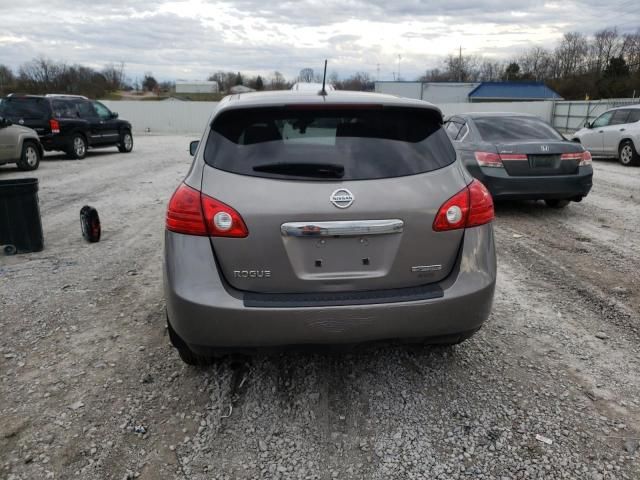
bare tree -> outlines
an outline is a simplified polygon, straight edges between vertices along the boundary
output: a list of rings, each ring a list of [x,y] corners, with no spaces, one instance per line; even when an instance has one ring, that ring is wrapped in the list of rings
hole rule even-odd
[[[109,64],[102,70],[102,74],[105,78],[107,82],[109,89],[113,91],[121,89],[124,87],[125,79],[124,71],[125,71],[125,62],[121,62],[118,64]]]
[[[309,83],[314,81],[314,73],[313,69],[309,68],[304,68],[300,70],[298,80],[301,82],[305,82]]]
[[[287,83],[285,77],[280,73],[281,72],[275,71],[271,80],[271,89],[274,90],[283,90],[287,88]]]
[[[608,28],[596,32],[589,49],[591,63],[590,67],[599,75],[607,66],[611,58],[618,56],[623,52],[619,52],[623,46],[623,44],[618,34],[617,28]]]
[[[0,65],[0,95],[4,95],[10,92],[14,88],[15,82],[15,76],[12,71],[9,67],[4,65]]]
[[[584,72],[586,56],[588,51],[588,44],[585,36],[578,32],[569,32],[564,34],[562,41],[555,51],[555,55],[559,70],[559,73],[562,78],[567,78]]]

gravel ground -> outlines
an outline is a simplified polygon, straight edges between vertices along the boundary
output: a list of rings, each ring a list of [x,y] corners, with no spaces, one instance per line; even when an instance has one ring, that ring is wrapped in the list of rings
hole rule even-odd
[[[226,359],[208,370],[185,367],[169,344],[164,324],[161,273],[163,217],[167,199],[189,167],[188,137],[138,137],[134,153],[125,155],[110,151],[90,153],[84,161],[69,161],[58,155],[48,155],[37,172],[46,246],[42,253],[0,258],[0,476],[4,479],[190,479],[295,478],[324,479],[640,479],[638,443],[640,436],[640,276],[640,169],[625,168],[612,161],[596,161],[593,191],[586,200],[559,211],[531,202],[498,205],[495,226],[499,256],[499,275],[493,314],[483,330],[467,343],[451,349],[383,343],[340,352],[284,353],[276,355]],[[83,204],[95,205],[101,217],[104,239],[95,245],[83,242],[77,215]],[[24,176],[12,168],[2,167],[0,180]]]

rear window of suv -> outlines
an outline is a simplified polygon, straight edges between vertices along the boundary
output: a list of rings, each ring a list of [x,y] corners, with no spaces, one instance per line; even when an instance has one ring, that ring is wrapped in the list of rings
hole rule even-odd
[[[273,178],[286,178],[297,177],[307,180],[327,180],[320,175],[314,175],[314,166],[329,164],[328,171],[340,171],[338,178],[345,180],[360,180],[398,177],[428,172],[447,166],[455,161],[455,151],[442,126],[440,113],[430,109],[369,106],[337,106],[333,107],[299,105],[286,107],[269,107],[227,110],[216,117],[206,144],[204,157],[207,164],[221,170],[244,175]],[[277,167],[296,166],[285,173],[287,169]]]
[[[491,142],[497,142],[527,140],[563,140],[563,138],[557,131],[540,119],[533,117],[507,116],[509,117],[488,116],[490,117],[478,117],[473,119],[482,139]]]
[[[26,98],[5,98],[0,105],[0,115],[12,119],[20,118],[29,119],[45,119],[49,114],[49,109],[47,101],[41,98]]]

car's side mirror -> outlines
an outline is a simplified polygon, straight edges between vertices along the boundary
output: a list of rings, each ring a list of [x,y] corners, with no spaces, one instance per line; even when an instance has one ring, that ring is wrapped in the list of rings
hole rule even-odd
[[[11,121],[2,117],[0,117],[0,128],[2,128],[7,127],[12,125]]]
[[[117,119],[119,115],[118,114],[117,112],[111,112],[111,118],[113,119]]]
[[[196,140],[197,141],[191,141],[189,147],[190,155],[193,156],[194,156],[198,148],[200,142]]]

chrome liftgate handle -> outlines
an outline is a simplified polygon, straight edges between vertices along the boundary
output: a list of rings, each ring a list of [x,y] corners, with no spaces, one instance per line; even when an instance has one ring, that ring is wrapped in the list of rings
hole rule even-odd
[[[370,220],[348,221],[308,222],[292,222],[281,224],[281,233],[283,236],[304,237],[356,236],[367,235],[379,235],[399,233],[403,233],[404,222],[399,219],[390,219],[386,220]]]

